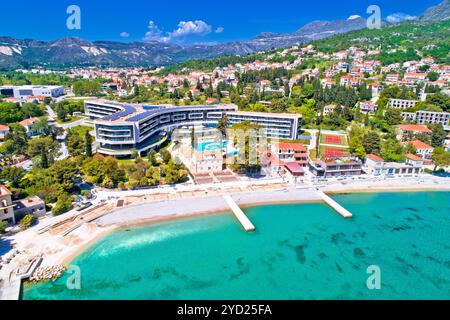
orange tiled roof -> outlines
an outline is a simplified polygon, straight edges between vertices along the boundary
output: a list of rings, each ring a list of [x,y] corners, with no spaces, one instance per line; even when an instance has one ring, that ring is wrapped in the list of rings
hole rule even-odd
[[[410,124],[408,125],[398,125],[398,128],[404,131],[414,131],[428,133],[432,133],[432,131],[425,126],[423,125],[414,125]]]
[[[307,150],[303,144],[299,143],[291,143],[281,142],[277,144],[276,143],[276,148],[284,151],[289,149],[294,151],[295,153],[299,153],[306,152]]]
[[[409,142],[417,149],[433,149],[433,147],[419,140],[417,140]]]
[[[422,161],[423,159],[415,155],[411,154],[406,154],[405,157],[414,161]]]
[[[28,118],[30,119],[26,119],[20,122],[20,124],[24,126],[28,126],[32,125],[38,121],[40,119],[36,118]]]
[[[374,161],[380,162],[384,162],[384,159],[378,156],[373,154],[369,154],[368,156],[367,154],[367,158],[368,158]]]

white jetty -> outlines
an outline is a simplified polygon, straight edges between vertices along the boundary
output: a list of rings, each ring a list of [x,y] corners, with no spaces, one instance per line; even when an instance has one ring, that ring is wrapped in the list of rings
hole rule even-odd
[[[243,227],[245,231],[249,232],[254,231],[257,229],[255,227],[245,214],[239,207],[236,203],[231,196],[224,196],[224,198],[230,208]]]
[[[319,195],[323,200],[325,202],[337,212],[342,216],[347,219],[347,218],[351,218],[353,217],[352,213],[351,213],[335,201],[330,197],[320,190],[317,190],[317,191]]]

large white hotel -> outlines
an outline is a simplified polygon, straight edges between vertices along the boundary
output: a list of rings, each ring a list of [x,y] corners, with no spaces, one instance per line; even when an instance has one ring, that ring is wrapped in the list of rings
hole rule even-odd
[[[264,130],[265,136],[270,138],[291,139],[297,139],[301,131],[302,115],[249,112],[239,112],[237,106],[224,104],[204,106],[155,106],[128,104],[102,100],[85,101],[85,113],[94,122],[96,139],[99,144],[98,153],[117,156],[127,156],[132,154],[134,149],[141,153],[146,152],[162,143],[169,132],[177,128],[197,126],[197,125],[212,126],[217,125],[218,121],[226,115],[230,125],[247,121],[260,125]]]

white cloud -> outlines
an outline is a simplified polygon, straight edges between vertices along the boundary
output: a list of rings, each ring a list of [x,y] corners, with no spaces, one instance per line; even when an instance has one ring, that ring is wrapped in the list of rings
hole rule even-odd
[[[178,25],[178,29],[177,29],[171,33],[170,32],[171,37],[182,37],[192,35],[206,35],[212,32],[212,27],[203,21],[201,20],[197,20],[195,21],[181,21]]]
[[[396,23],[407,20],[412,20],[417,18],[408,14],[402,13],[398,12],[400,13],[394,13],[386,17],[386,20],[391,23]]]
[[[354,20],[362,17],[359,15],[354,15],[350,16],[347,20]]]
[[[224,27],[219,26],[219,27],[216,28],[215,33],[220,33],[224,32]]]
[[[161,42],[169,42],[171,38],[163,36],[163,34],[162,30],[158,27],[154,21],[149,21],[148,30],[145,35],[144,40],[148,42],[156,41]]]
[[[164,32],[158,27],[154,21],[150,21],[148,26],[148,30],[145,35],[144,40],[148,42],[156,41],[166,43],[174,41],[179,41],[186,37],[191,36],[204,36],[210,34],[212,31],[212,27],[205,22],[201,20],[197,20],[193,21],[179,21],[178,28],[171,32]],[[221,30],[220,32],[223,32],[223,27],[219,27],[216,31]]]
[[[131,37],[129,36],[131,35],[127,32],[121,32],[120,35],[120,37],[125,38]]]

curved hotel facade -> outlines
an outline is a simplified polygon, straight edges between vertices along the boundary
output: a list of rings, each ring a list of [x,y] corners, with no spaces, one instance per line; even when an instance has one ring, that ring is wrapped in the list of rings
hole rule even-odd
[[[96,139],[100,146],[97,151],[102,154],[120,156],[126,156],[131,155],[134,149],[141,153],[155,147],[164,141],[164,134],[174,129],[186,126],[201,125],[217,125],[219,119],[227,115],[230,125],[247,121],[260,125],[265,131],[267,137],[286,139],[297,139],[301,130],[301,115],[248,112],[239,112],[236,105],[186,106],[159,106],[133,105],[103,100],[85,101],[85,113],[94,122]]]

